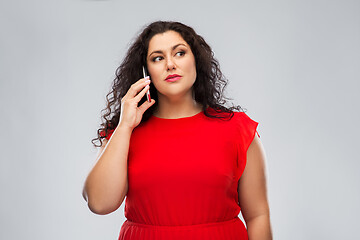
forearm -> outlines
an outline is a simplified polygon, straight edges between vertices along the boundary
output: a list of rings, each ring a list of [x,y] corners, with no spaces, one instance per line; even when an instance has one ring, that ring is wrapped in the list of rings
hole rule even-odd
[[[268,214],[264,214],[254,218],[247,222],[246,221],[248,235],[248,239],[251,240],[271,240],[273,239],[272,235],[272,231],[270,222],[270,218]]]

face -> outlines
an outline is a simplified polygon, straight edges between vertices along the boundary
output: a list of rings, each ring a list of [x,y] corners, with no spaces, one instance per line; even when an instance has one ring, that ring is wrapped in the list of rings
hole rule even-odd
[[[147,57],[147,65],[151,80],[158,92],[158,96],[176,97],[180,98],[187,94],[192,94],[192,87],[196,79],[196,67],[195,58],[190,47],[180,34],[174,31],[168,31],[163,33],[154,35],[149,42]],[[179,77],[172,78],[173,81],[165,81],[171,75],[178,75]]]

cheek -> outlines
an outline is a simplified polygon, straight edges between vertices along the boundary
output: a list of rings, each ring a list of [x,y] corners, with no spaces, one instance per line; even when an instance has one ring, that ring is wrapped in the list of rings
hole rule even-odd
[[[148,69],[149,75],[150,75],[152,80],[157,80],[160,76],[160,71],[159,66],[154,65],[150,65],[150,67],[148,64]]]
[[[185,66],[188,72],[192,74],[192,76],[196,78],[196,67],[195,60],[193,59],[189,59],[191,60],[187,61]]]
[[[160,64],[153,65],[151,64],[149,65],[148,66],[148,72],[150,76],[151,81],[155,88],[157,90],[161,88],[161,83],[159,86],[159,84],[162,80],[163,76],[162,75],[162,71],[163,71],[160,65]]]

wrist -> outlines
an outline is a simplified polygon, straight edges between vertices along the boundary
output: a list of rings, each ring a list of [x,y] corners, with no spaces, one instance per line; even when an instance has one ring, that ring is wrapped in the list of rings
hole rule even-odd
[[[131,127],[125,124],[121,123],[119,123],[117,127],[117,129],[119,129],[118,131],[126,132],[130,132],[130,134],[133,130],[133,127]]]

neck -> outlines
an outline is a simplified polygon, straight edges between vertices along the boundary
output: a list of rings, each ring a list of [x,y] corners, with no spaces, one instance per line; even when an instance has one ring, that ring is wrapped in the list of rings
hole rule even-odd
[[[159,95],[157,108],[154,110],[153,115],[157,117],[171,119],[176,118],[189,117],[194,115],[202,111],[202,105],[191,98],[183,98],[179,101],[162,98]]]

